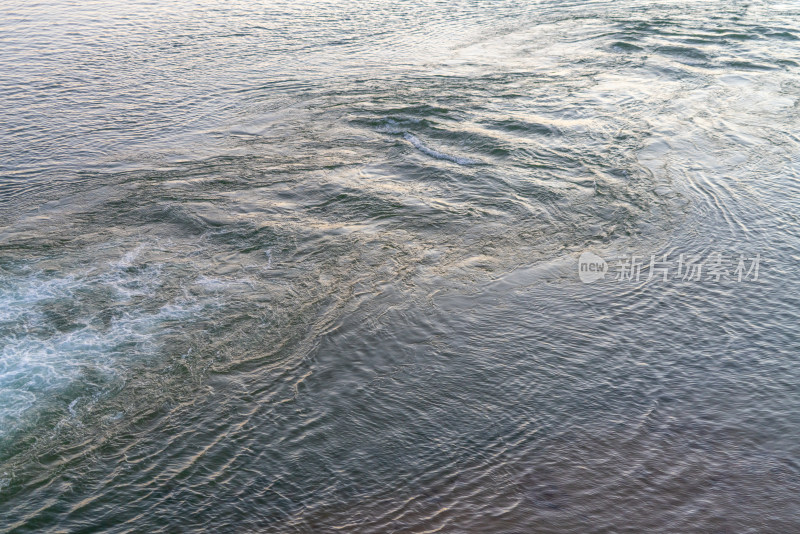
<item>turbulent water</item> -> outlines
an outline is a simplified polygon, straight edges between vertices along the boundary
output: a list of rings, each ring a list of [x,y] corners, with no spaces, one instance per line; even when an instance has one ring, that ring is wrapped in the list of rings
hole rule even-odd
[[[0,429],[0,532],[501,532],[800,532],[800,64],[800,4],[753,1],[697,2],[440,1],[108,2],[11,2],[0,5]],[[607,276],[587,284],[578,263],[586,251],[606,260]],[[700,278],[676,276],[679,257],[706,260]],[[642,259],[639,280],[623,269]],[[722,275],[713,258],[729,261]]]

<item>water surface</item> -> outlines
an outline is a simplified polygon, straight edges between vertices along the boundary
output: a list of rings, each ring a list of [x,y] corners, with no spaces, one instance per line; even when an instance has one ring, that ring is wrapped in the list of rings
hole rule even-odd
[[[799,221],[800,27],[795,3],[742,2],[384,1],[181,2],[7,2],[0,6],[2,138],[0,145],[0,531],[163,532],[203,529],[220,532],[788,532],[800,529]],[[580,282],[577,258],[588,250],[614,263],[629,257],[725,256],[732,262],[727,277],[663,281],[644,268],[641,279]],[[739,281],[733,271],[739,258],[761,257],[759,276]]]

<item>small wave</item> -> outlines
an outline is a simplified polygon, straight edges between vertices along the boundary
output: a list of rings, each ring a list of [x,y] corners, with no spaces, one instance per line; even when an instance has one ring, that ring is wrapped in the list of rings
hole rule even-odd
[[[426,119],[416,118],[399,118],[397,119],[391,118],[380,121],[376,131],[389,134],[404,134],[408,132],[408,127],[412,126],[416,127],[428,125]]]
[[[467,158],[455,156],[443,153],[430,148],[424,144],[415,136],[407,132],[404,134],[404,138],[410,142],[415,148],[428,155],[435,158],[453,162],[460,165],[471,165],[478,164],[478,161]]]
[[[641,47],[628,42],[622,41],[617,41],[610,46],[614,50],[625,52],[636,52],[641,51],[644,49]]]
[[[709,57],[703,52],[696,48],[671,45],[666,46],[661,46],[655,49],[656,52],[666,55],[698,60],[705,60]]]

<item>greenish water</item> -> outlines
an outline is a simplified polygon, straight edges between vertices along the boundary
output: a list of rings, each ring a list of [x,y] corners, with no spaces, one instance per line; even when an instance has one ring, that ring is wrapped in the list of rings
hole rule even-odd
[[[0,149],[0,532],[59,532],[792,532],[800,529],[800,334],[799,107],[800,29],[797,5],[762,2],[348,2],[305,0],[298,2],[5,3],[1,8]],[[617,280],[613,273],[588,285],[579,279],[579,256],[589,250],[615,270],[634,254],[644,262],[639,280]],[[680,256],[706,259],[701,279],[663,278],[648,262],[667,255],[674,270]],[[727,276],[715,278],[712,263],[717,252],[729,259]],[[758,275],[736,277],[740,254],[749,268],[760,258]]]

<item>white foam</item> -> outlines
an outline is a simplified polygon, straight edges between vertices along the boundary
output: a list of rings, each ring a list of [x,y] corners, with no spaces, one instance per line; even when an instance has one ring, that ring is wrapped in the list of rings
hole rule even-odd
[[[124,255],[119,263],[109,263],[61,276],[40,272],[0,278],[0,438],[35,419],[37,406],[44,402],[55,402],[73,383],[77,392],[63,407],[65,417],[77,418],[86,402],[93,403],[99,392],[122,387],[125,370],[133,360],[150,357],[158,353],[158,340],[172,322],[189,319],[204,309],[200,302],[184,296],[154,302],[163,279],[159,266],[130,269],[141,251],[140,247]],[[111,318],[103,319],[98,315],[110,309],[117,310]]]
[[[410,142],[415,148],[428,155],[435,158],[453,162],[460,165],[471,165],[478,164],[478,161],[467,158],[455,156],[443,153],[430,148],[424,144],[414,135],[407,132],[404,134],[404,138]]]

